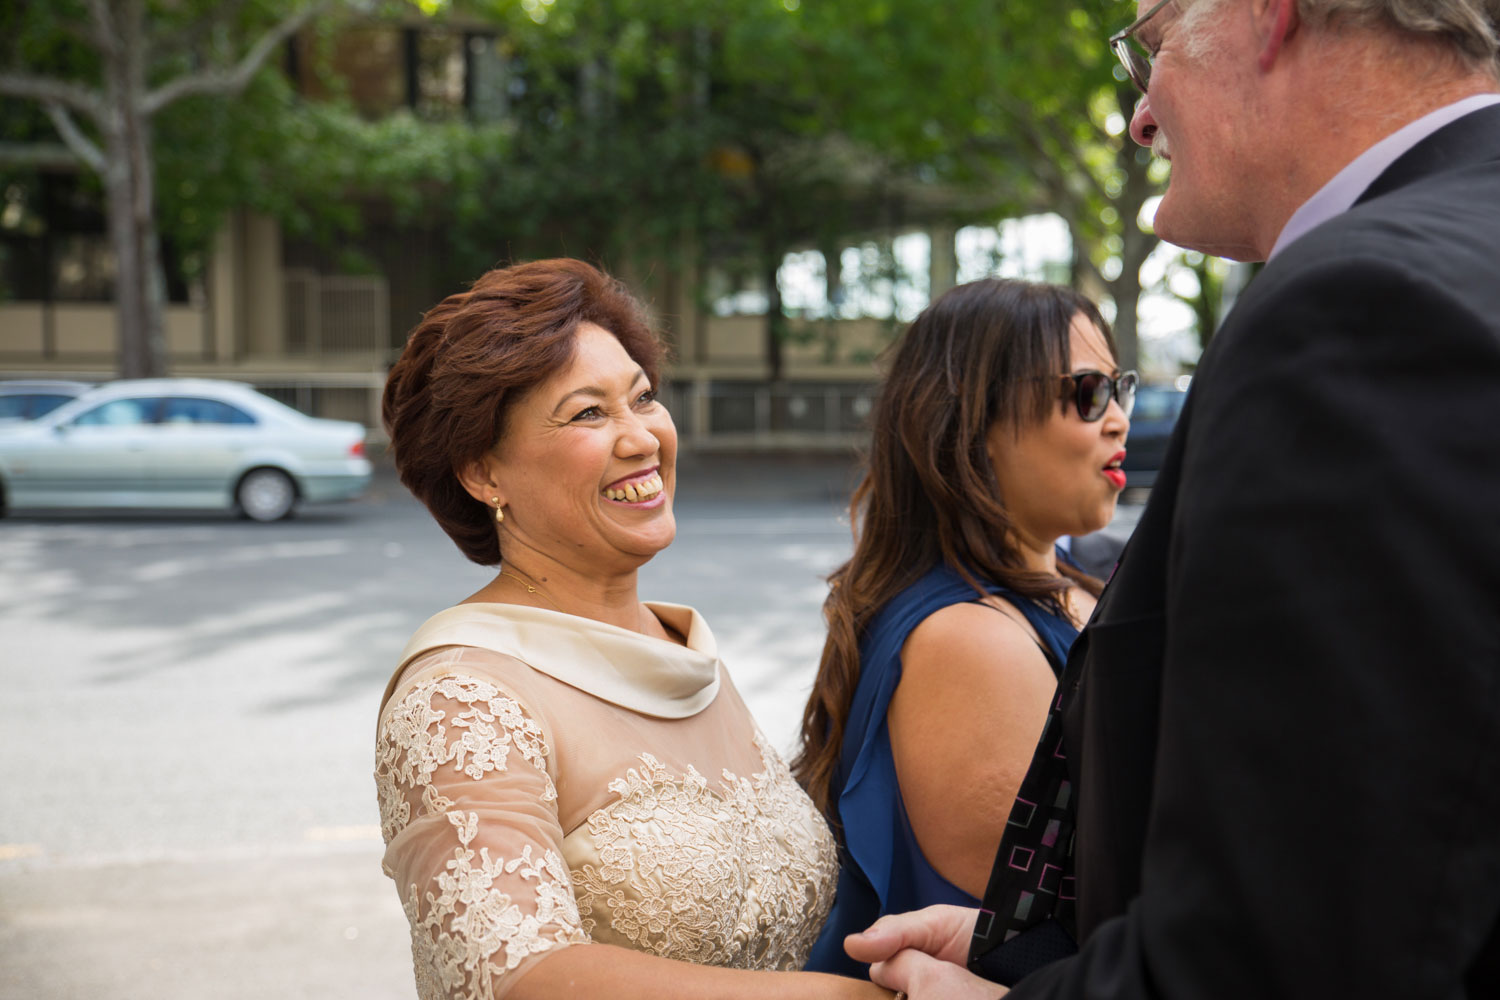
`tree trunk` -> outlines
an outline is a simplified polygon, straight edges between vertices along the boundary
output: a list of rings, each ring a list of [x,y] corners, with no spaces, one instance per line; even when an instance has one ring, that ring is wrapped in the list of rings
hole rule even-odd
[[[786,338],[786,327],[778,281],[778,274],[781,261],[776,249],[769,240],[761,265],[767,292],[766,333],[766,356],[770,381],[777,382],[784,377],[784,342]]]
[[[133,224],[132,199],[133,183],[123,153],[117,151],[124,140],[112,136],[106,150],[111,162],[104,177],[109,232],[116,265],[116,311],[118,331],[118,375],[123,378],[142,378],[151,374],[145,280],[142,271],[145,262],[138,252],[137,228]]]
[[[787,333],[778,281],[778,273],[785,250],[785,242],[781,237],[780,213],[775,194],[777,185],[767,175],[766,156],[762,150],[753,147],[749,152],[753,168],[754,188],[761,215],[761,234],[759,245],[761,275],[765,284],[767,299],[765,330],[765,354],[769,380],[774,383],[782,380],[784,371],[784,343]]]
[[[1127,140],[1117,154],[1117,161],[1125,176],[1121,192],[1115,205],[1121,217],[1121,272],[1115,280],[1110,282],[1110,292],[1116,304],[1115,332],[1120,368],[1126,370],[1139,368],[1140,359],[1138,337],[1138,308],[1141,295],[1140,270],[1160,240],[1153,234],[1143,231],[1138,223],[1140,212],[1153,191],[1148,175],[1150,160],[1141,156],[1139,150]],[[1122,96],[1121,108],[1130,106]]]
[[[106,94],[110,109],[106,149],[108,160],[105,182],[109,227],[117,268],[117,313],[119,328],[119,376],[126,378],[156,377],[166,374],[164,323],[165,281],[154,215],[154,189],[150,122],[145,110],[147,58],[143,6],[138,0],[116,7],[116,27],[120,34],[120,45],[106,56]]]
[[[1118,280],[1112,283],[1112,296],[1116,305],[1116,318],[1113,325],[1113,330],[1117,353],[1117,364],[1121,370],[1139,369],[1138,328],[1138,308],[1140,293],[1139,279],[1132,281]]]
[[[154,169],[151,116],[167,105],[193,94],[233,95],[242,91],[270,56],[309,19],[334,4],[335,0],[295,6],[231,65],[202,65],[197,53],[191,54],[195,69],[149,90],[152,39],[147,36],[147,0],[86,0],[90,24],[73,32],[100,55],[100,86],[97,90],[72,79],[0,69],[0,92],[38,101],[50,116],[67,150],[99,175],[104,189],[110,243],[114,256],[120,376],[143,377],[164,375],[168,366],[165,336],[166,283],[154,204]],[[47,144],[36,149],[0,142],[0,156],[36,164],[55,163],[59,147]],[[76,125],[74,115],[82,115],[98,129],[97,140]],[[214,23],[195,24],[193,32],[206,37],[216,28]],[[240,4],[219,5],[232,15]]]
[[[167,299],[166,278],[159,234],[156,223],[154,199],[154,162],[151,147],[151,121],[143,117],[140,121],[141,135],[135,154],[139,157],[135,180],[134,220],[138,230],[138,241],[144,261],[142,271],[146,283],[143,297],[146,304],[144,312],[147,346],[147,370],[152,378],[168,374],[168,364],[165,328],[165,315]]]

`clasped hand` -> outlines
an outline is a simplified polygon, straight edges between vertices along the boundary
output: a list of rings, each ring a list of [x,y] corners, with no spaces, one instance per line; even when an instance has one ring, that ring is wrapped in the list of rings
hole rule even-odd
[[[935,905],[917,911],[883,916],[864,932],[848,936],[843,945],[853,959],[871,964],[870,978],[881,986],[906,993],[911,1000],[994,1000],[1008,991],[974,975],[964,968],[978,910],[950,905]]]

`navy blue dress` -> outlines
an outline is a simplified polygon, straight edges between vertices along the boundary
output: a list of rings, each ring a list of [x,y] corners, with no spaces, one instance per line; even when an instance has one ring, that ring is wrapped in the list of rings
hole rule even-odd
[[[865,977],[869,968],[844,954],[843,937],[865,929],[880,916],[942,903],[976,907],[980,901],[944,878],[928,862],[917,843],[902,803],[891,748],[886,709],[901,677],[900,651],[911,631],[927,617],[947,606],[977,600],[974,588],[950,567],[940,564],[892,599],[871,621],[860,644],[861,670],[830,791],[831,808],[842,827],[840,845],[841,869],[834,906],[805,969]],[[1070,622],[1006,588],[986,582],[986,591],[1006,598],[1026,617],[1042,640],[1054,673],[1059,672],[1078,631]]]

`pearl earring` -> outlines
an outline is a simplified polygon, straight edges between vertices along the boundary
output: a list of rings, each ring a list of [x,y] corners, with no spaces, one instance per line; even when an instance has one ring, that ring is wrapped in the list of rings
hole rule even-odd
[[[503,523],[504,519],[504,515],[500,498],[498,497],[492,497],[492,502],[495,506],[495,519],[497,523]]]

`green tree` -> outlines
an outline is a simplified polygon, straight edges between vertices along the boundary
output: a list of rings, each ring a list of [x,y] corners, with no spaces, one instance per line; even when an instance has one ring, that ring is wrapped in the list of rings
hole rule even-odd
[[[1164,280],[1167,291],[1192,309],[1200,350],[1206,349],[1217,331],[1234,299],[1263,267],[1263,263],[1239,264],[1195,251],[1181,251],[1168,266]]]
[[[175,103],[196,95],[228,96],[242,91],[279,45],[330,3],[220,2],[213,0],[27,0],[8,10],[4,65],[18,67],[0,71],[0,93],[36,102],[49,118],[58,141],[5,150],[11,160],[40,166],[76,160],[97,175],[103,189],[110,239],[115,255],[120,374],[129,378],[165,373],[164,320],[165,287],[158,225],[153,130],[156,117]]]
[[[1031,191],[1037,205],[1058,212],[1067,222],[1074,241],[1075,283],[1108,294],[1117,308],[1114,326],[1123,368],[1137,365],[1137,313],[1141,292],[1140,269],[1159,241],[1140,219],[1149,199],[1158,193],[1166,171],[1128,137],[1127,124],[1138,96],[1104,42],[1110,33],[1134,18],[1135,5],[1125,0],[1070,0],[1066,5],[1004,4],[1005,23],[995,50],[1006,80],[983,110],[994,134],[1001,137],[995,156],[1019,156],[1018,163],[1036,182]]]
[[[773,379],[780,374],[785,325],[774,276],[787,250],[837,245],[840,237],[929,220],[935,204],[988,214],[1015,201],[989,170],[977,175],[964,149],[974,105],[1001,80],[983,43],[984,23],[994,22],[993,4],[963,0],[939,9],[919,0],[889,0],[876,4],[846,0],[688,0],[668,5],[637,0],[556,0],[550,5],[497,5],[533,86],[521,104],[511,175],[533,171],[551,181],[554,190],[532,192],[550,204],[551,230],[575,233],[573,243],[619,256],[673,254],[685,245],[741,261],[771,296],[766,328],[766,357]]]
[[[643,214],[659,220],[668,234],[690,228],[707,244],[740,248],[754,263],[770,296],[766,347],[773,376],[778,373],[783,321],[773,278],[784,253],[797,246],[823,246],[852,231],[890,229],[950,212],[955,221],[1052,210],[1066,218],[1075,243],[1075,281],[1114,299],[1123,364],[1135,364],[1139,269],[1158,241],[1139,221],[1163,170],[1124,133],[1134,94],[1104,42],[1111,29],[1129,19],[1134,6],[1121,0],[1072,0],[1066,5],[956,0],[937,8],[922,0],[729,0],[658,5],[637,0],[605,0],[584,5],[556,0],[546,19],[554,49],[527,49],[539,61],[575,67],[577,78],[605,82],[607,127],[587,129],[584,140],[558,138],[578,145],[577,164],[610,163],[625,204],[607,215],[632,221],[623,231],[639,233]],[[637,173],[622,168],[639,149],[679,153]],[[654,94],[669,98],[651,111],[639,98]],[[652,184],[652,177],[670,177],[668,188]]]
[[[30,69],[0,74],[0,92],[24,92],[48,112],[42,123],[73,144],[31,144],[22,155],[35,164],[95,156],[121,262],[122,372],[156,371],[161,365],[158,231],[197,260],[230,207],[247,206],[277,218],[289,233],[340,246],[372,215],[442,230],[463,270],[473,274],[502,256],[560,252],[589,257],[638,276],[664,263],[677,272],[701,254],[737,257],[761,276],[772,298],[766,324],[766,359],[776,376],[786,324],[776,297],[775,273],[788,249],[836,247],[846,237],[946,219],[959,223],[1041,210],[1056,210],[1068,220],[1077,250],[1077,278],[1114,296],[1125,361],[1132,356],[1139,265],[1155,242],[1135,221],[1153,188],[1147,162],[1120,132],[1130,95],[1117,78],[1102,36],[1130,11],[1122,0],[1072,0],[1066,5],[958,0],[936,7],[924,0],[477,0],[421,0],[422,17],[490,30],[503,71],[504,110],[495,116],[432,123],[406,111],[367,122],[330,86],[332,101],[303,101],[285,76],[254,70],[316,8],[288,0],[69,0],[46,6],[32,0],[0,16],[6,60]],[[134,51],[140,86],[111,89],[110,53]],[[134,24],[135,45],[103,45],[98,23]],[[134,101],[136,126],[115,136],[110,101]],[[363,17],[413,16],[413,5],[392,0]],[[315,64],[319,46],[298,47]]]

